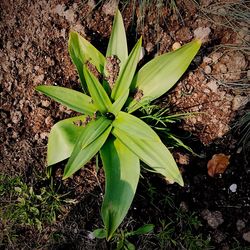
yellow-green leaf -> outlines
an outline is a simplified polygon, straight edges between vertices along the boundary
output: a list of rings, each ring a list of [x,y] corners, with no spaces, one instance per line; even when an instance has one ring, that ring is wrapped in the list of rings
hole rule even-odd
[[[106,236],[107,240],[110,240],[113,234],[120,224],[126,215],[134,197],[139,179],[140,169],[139,158],[132,152],[122,143],[117,139],[113,138],[109,138],[103,146],[100,152],[104,167],[106,181],[105,182],[105,194],[101,212],[105,227],[106,231]]]
[[[80,92],[70,89],[62,87],[55,86],[51,86],[41,85],[36,87],[36,90],[44,94],[65,106],[75,111],[85,114],[93,114],[97,109],[97,107],[92,103],[92,99],[88,96]]]
[[[88,69],[86,63],[83,68],[84,75],[86,80],[89,92],[93,100],[95,105],[98,109],[99,111],[103,113],[108,111],[111,108],[112,104],[106,92],[103,87],[98,80]]]
[[[194,40],[175,51],[161,55],[152,60],[140,69],[134,78],[131,87],[131,91],[139,91],[142,93],[142,97],[138,100],[133,99],[129,105],[128,109],[130,113],[137,109],[147,102],[151,101],[159,97],[168,91],[180,78],[186,70],[201,46],[201,40]]]
[[[85,128],[84,127],[75,125],[74,123],[78,121],[82,121],[85,120],[86,116],[77,116],[72,118],[71,118],[60,121],[53,126],[50,132],[48,140],[47,155],[47,162],[48,166],[55,164],[68,158],[71,154],[78,138]]]
[[[106,57],[110,56],[115,55],[118,57],[121,62],[120,64],[120,68],[122,69],[124,64],[126,61],[128,57],[127,41],[126,36],[125,30],[122,17],[120,12],[118,9],[114,18],[111,36],[110,37],[108,46],[106,54]]]
[[[124,66],[120,72],[117,80],[112,91],[111,96],[113,100],[116,100],[127,91],[130,87],[130,85],[134,76],[138,62],[139,62],[141,50],[142,38],[140,38],[134,47],[129,56]]]
[[[124,144],[144,162],[149,166],[155,171],[161,174],[166,177],[169,181],[173,181],[183,185],[183,180],[176,163],[173,157],[170,152],[166,147],[161,141],[157,134],[145,123],[139,119],[129,114],[122,112],[120,112],[117,117],[117,118],[113,123],[113,127],[112,134],[117,138]]]
[[[111,121],[101,116],[98,120],[94,120],[90,122],[82,132],[77,141],[74,148],[69,160],[65,168],[64,173],[63,180],[69,177],[77,171],[87,163],[100,149],[108,137],[111,130]]]
[[[87,88],[83,73],[83,65],[88,61],[90,61],[97,69],[100,73],[102,73],[104,68],[105,60],[105,58],[99,50],[98,50],[89,42],[79,34],[77,32],[71,31],[69,37],[68,48],[70,56],[73,62],[77,68],[82,85],[83,88],[85,92],[87,92]]]

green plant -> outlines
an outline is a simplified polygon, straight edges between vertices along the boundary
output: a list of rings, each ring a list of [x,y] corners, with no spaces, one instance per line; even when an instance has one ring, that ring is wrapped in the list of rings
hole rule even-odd
[[[2,182],[0,185],[0,200],[3,205],[0,209],[0,217],[2,220],[3,225],[13,224],[13,226],[18,224],[21,225],[31,226],[41,230],[43,223],[54,223],[56,220],[56,215],[61,212],[61,210],[63,203],[71,203],[75,201],[63,198],[68,194],[63,195],[59,195],[55,189],[52,180],[48,187],[42,187],[37,191],[35,192],[32,186],[29,186],[22,181],[19,177],[12,178],[4,175],[0,175],[0,179]]]
[[[63,179],[70,177],[100,151],[106,178],[104,200],[102,206],[101,213],[105,228],[105,235],[108,241],[112,236],[126,215],[134,197],[140,174],[140,159],[144,162],[154,171],[161,174],[170,181],[183,185],[182,177],[172,155],[154,131],[145,122],[130,114],[139,108],[162,95],[172,87],[183,74],[198,51],[201,44],[201,40],[195,40],[175,51],[157,57],[144,66],[135,74],[141,51],[142,39],[140,38],[129,55],[128,54],[125,30],[121,15],[118,10],[114,19],[114,23],[105,58],[98,50],[76,32],[71,31],[69,41],[69,54],[78,71],[82,88],[85,94],[65,88],[56,86],[38,86],[36,89],[64,105],[84,115],[71,118],[61,121],[54,125],[50,133],[48,143],[47,162],[49,167],[65,159],[69,159],[64,171]]]
[[[113,242],[117,243],[116,244],[116,250],[132,250],[136,249],[133,243],[131,243],[128,239],[129,237],[143,235],[147,234],[153,231],[154,227],[154,225],[152,224],[146,224],[133,231],[129,231],[119,230],[119,232],[116,232],[113,237]],[[97,238],[101,239],[105,238],[106,234],[105,235],[105,230],[101,229],[97,229],[92,233],[95,238]]]

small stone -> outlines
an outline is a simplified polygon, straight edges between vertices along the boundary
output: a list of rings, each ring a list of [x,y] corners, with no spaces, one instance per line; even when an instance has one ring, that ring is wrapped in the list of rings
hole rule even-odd
[[[243,239],[248,242],[250,242],[250,231],[247,232],[243,234]]]
[[[232,110],[235,111],[246,105],[248,103],[250,98],[247,96],[243,96],[237,95],[233,98],[232,105]]]
[[[204,69],[204,71],[206,74],[210,74],[212,70],[210,66],[208,65],[206,65]]]
[[[40,84],[43,82],[44,78],[44,74],[40,74],[42,75],[35,76],[33,81],[35,85]]]
[[[248,70],[247,73],[247,77],[250,81],[250,70]]]
[[[48,138],[49,133],[45,132],[41,132],[43,133],[40,133],[40,137],[41,139],[45,139]]]
[[[181,46],[182,45],[178,42],[175,42],[172,46],[172,50],[174,51],[180,48]]]
[[[41,103],[43,107],[49,107],[50,103],[50,101],[48,100],[42,100]]]
[[[207,220],[208,225],[212,228],[215,229],[224,222],[224,220],[221,212],[219,211],[210,212],[210,211],[206,209],[207,210],[202,211],[202,213],[201,214],[204,219]]]
[[[71,9],[68,10],[64,12],[64,17],[65,15],[66,20],[72,23],[74,22],[75,18],[75,14],[73,10]]]
[[[22,118],[22,113],[19,111],[11,111],[11,118],[13,123],[16,124],[20,122]]]
[[[208,64],[212,63],[212,59],[208,57],[204,57],[203,60],[204,63]]]
[[[213,81],[209,81],[207,84],[207,86],[211,91],[216,92],[217,92],[218,86],[215,80],[211,80]]]
[[[208,42],[210,33],[211,33],[211,29],[208,27],[204,28],[202,27],[198,27],[198,28],[194,30],[194,34],[195,38],[201,40],[202,42],[203,43]]]
[[[227,72],[227,68],[225,64],[220,64],[219,63],[218,68],[221,73],[226,73]]]
[[[234,193],[236,192],[237,188],[237,184],[232,184],[231,186],[230,184],[229,190]]]
[[[48,116],[45,120],[45,125],[46,123],[47,127],[52,127],[54,123],[54,121],[52,117],[50,116]]]
[[[212,59],[213,63],[219,62],[218,61],[222,55],[222,53],[218,52],[216,52],[212,54]]]
[[[237,220],[236,225],[237,229],[239,232],[243,230],[245,227],[246,226],[244,221],[242,220]]]

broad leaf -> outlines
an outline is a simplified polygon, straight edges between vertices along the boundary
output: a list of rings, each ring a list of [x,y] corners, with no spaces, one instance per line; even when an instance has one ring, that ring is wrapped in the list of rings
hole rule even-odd
[[[110,240],[113,234],[120,224],[126,215],[134,197],[139,179],[140,170],[140,166],[138,157],[133,153],[122,143],[118,139],[110,138],[106,142],[103,146],[100,152],[104,167],[106,181],[105,182],[105,194],[101,212],[102,216],[105,226],[107,234],[106,236],[107,240]]]
[[[162,55],[152,60],[143,67],[139,71],[136,76],[135,76],[131,85],[131,91],[141,91],[142,95],[139,101],[134,99],[129,105],[128,109],[130,113],[137,109],[147,102],[151,101],[159,97],[168,91],[180,78],[186,70],[201,46],[201,40],[194,40],[175,51],[168,53]]]
[[[113,127],[112,133],[116,138],[120,139],[122,143],[123,143],[143,161],[155,171],[161,174],[166,177],[170,181],[174,181],[178,183],[183,187],[183,180],[175,161],[169,150],[166,147],[161,141],[157,134],[145,123],[139,119],[129,114],[122,112],[120,112],[117,117],[117,119],[113,123],[114,129]]]
[[[65,106],[73,110],[84,114],[88,114],[92,115],[97,109],[97,107],[92,103],[92,99],[88,96],[80,92],[70,89],[62,87],[55,86],[51,86],[41,85],[37,87],[36,86],[36,90],[46,95]]]
[[[93,99],[94,103],[98,108],[99,111],[103,113],[108,111],[111,108],[112,104],[106,92],[103,87],[98,80],[88,69],[86,63],[83,68],[84,75],[87,83],[88,89],[90,94]]]
[[[109,40],[108,49],[107,47],[106,57],[110,56],[115,55],[118,57],[121,62],[120,64],[120,68],[122,69],[124,64],[126,61],[128,57],[127,41],[126,36],[125,30],[122,17],[120,12],[118,9],[115,16],[113,24],[111,36]]]
[[[126,102],[129,95],[129,89],[121,96],[113,103],[111,108],[110,111],[112,113],[116,116],[122,108]]]
[[[82,132],[77,141],[74,148],[69,160],[65,168],[64,173],[63,180],[69,177],[77,171],[87,163],[100,149],[106,140],[111,130],[111,121],[101,116],[98,120],[94,120],[90,122]]]
[[[129,89],[136,70],[137,65],[139,61],[141,50],[142,38],[140,38],[134,47],[129,56],[123,68],[119,74],[117,81],[115,83],[114,87],[112,91],[111,96],[113,100],[116,100],[122,95]]]
[[[87,117],[85,116],[77,116],[72,118],[71,118],[60,121],[53,126],[49,135],[48,141],[47,156],[47,162],[48,166],[55,164],[68,158],[71,154],[78,138],[85,128],[81,126],[77,126],[73,123],[80,120],[82,121]]]
[[[71,31],[69,37],[68,47],[69,53],[73,62],[77,68],[83,88],[85,92],[87,91],[86,84],[83,73],[83,65],[88,61],[90,61],[97,69],[100,73],[102,73],[104,68],[105,61],[105,57],[89,42],[79,34],[77,32]]]

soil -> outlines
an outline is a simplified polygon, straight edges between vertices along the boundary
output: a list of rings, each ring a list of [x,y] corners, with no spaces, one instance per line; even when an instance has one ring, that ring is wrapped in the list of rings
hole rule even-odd
[[[172,45],[176,42],[184,44],[192,40],[195,32],[199,27],[211,29],[210,35],[187,72],[169,94],[161,98],[162,102],[170,102],[173,112],[192,112],[197,114],[188,118],[181,126],[196,137],[187,140],[188,145],[201,157],[192,156],[186,152],[176,150],[175,155],[183,174],[185,184],[184,188],[167,184],[161,177],[144,173],[131,209],[123,225],[129,228],[132,220],[133,228],[149,222],[156,225],[156,231],[160,229],[159,218],[171,218],[175,210],[162,204],[167,194],[172,198],[176,208],[182,208],[191,213],[195,212],[203,224],[199,231],[211,240],[211,244],[217,249],[234,249],[235,244],[241,249],[249,247],[250,217],[250,176],[249,158],[237,143],[238,136],[231,128],[235,120],[241,117],[249,102],[249,54],[241,47],[249,47],[249,26],[241,20],[237,31],[223,24],[226,16],[211,14],[203,10],[214,10],[215,1],[200,1],[201,7],[197,6],[193,0],[184,1],[178,0],[176,4],[178,9],[170,8],[169,4],[163,4],[159,12],[155,11],[155,5],[143,10],[137,7],[134,11],[132,3],[125,6],[122,11],[127,32],[130,50],[138,37],[142,34],[145,56],[141,64],[155,56],[172,50]],[[38,189],[47,183],[38,180],[37,175],[44,176],[47,137],[51,128],[57,121],[71,116],[75,113],[65,108],[35,91],[35,87],[42,84],[63,86],[79,90],[78,76],[67,51],[67,42],[70,29],[78,31],[104,54],[110,34],[115,7],[113,0],[95,6],[95,1],[50,0],[32,1],[19,0],[13,1],[2,0],[0,4],[0,22],[1,98],[0,140],[1,145],[0,172],[9,176],[21,176],[26,183]],[[64,163],[56,165],[54,176],[56,185],[60,186],[60,193],[70,193],[70,198],[77,200],[77,205],[66,206],[54,225],[48,225],[40,232],[33,228],[21,226],[17,230],[17,239],[13,246],[4,238],[0,248],[7,249],[107,249],[106,242],[91,240],[88,234],[102,223],[99,214],[103,194],[104,178],[102,169],[97,170],[93,160],[85,169],[81,170],[71,179],[62,182],[60,178]],[[207,163],[213,155],[219,153],[230,155],[230,164],[225,172],[213,178],[207,174]],[[139,241],[134,241],[139,249],[159,249],[154,245],[144,245]],[[149,186],[155,190],[153,202],[148,193]],[[229,1],[218,1],[217,7],[223,6]],[[243,82],[243,88],[238,87],[237,82]],[[229,44],[234,45],[234,49],[228,49]],[[228,11],[225,6],[221,11]],[[60,235],[59,240],[54,235]]]

